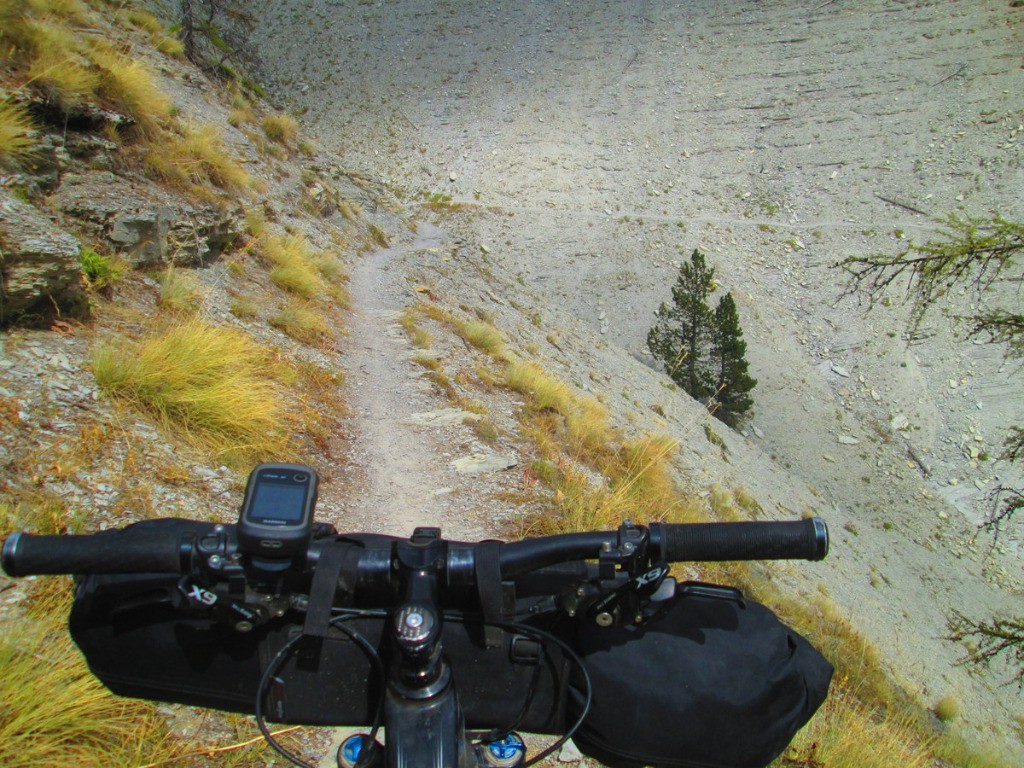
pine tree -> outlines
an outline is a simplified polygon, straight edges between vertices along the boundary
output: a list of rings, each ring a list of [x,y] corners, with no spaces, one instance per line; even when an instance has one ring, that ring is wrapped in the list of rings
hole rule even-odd
[[[749,393],[758,382],[748,375],[748,363],[745,357],[746,348],[736,306],[730,292],[726,293],[720,300],[715,310],[711,352],[716,377],[715,388],[715,408],[712,414],[731,426],[752,407],[753,401]]]
[[[714,269],[707,266],[704,256],[695,248],[689,263],[682,264],[676,283],[672,288],[673,306],[662,303],[656,314],[657,322],[648,334],[647,343],[652,355],[664,364],[669,375],[683,390],[696,399],[705,400],[714,393],[714,376],[708,356],[714,317],[706,299],[714,286]]]

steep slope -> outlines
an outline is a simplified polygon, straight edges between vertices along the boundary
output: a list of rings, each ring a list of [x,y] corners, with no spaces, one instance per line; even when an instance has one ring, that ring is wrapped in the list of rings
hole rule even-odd
[[[918,339],[905,337],[906,314],[898,300],[865,314],[854,300],[838,302],[843,275],[830,267],[845,256],[900,249],[909,237],[920,241],[935,231],[934,218],[956,209],[975,216],[997,211],[1020,218],[1021,11],[1001,2],[807,4],[529,4],[404,2],[379,4],[260,4],[266,72],[281,97],[305,111],[312,130],[353,164],[381,174],[409,201],[441,195],[469,204],[446,222],[460,239],[454,264],[421,256],[410,263],[455,303],[482,309],[510,336],[535,349],[565,379],[602,394],[622,423],[672,430],[684,447],[679,472],[697,485],[746,485],[772,517],[816,509],[829,516],[836,539],[831,561],[812,570],[875,643],[926,707],[950,691],[965,700],[964,715],[981,733],[1011,734],[1018,703],[999,686],[999,675],[975,677],[956,665],[961,650],[943,639],[951,609],[983,615],[1019,609],[1021,542],[1013,531],[994,550],[972,537],[994,475],[1012,478],[1015,468],[970,457],[997,453],[1003,426],[1020,417],[1019,389],[995,349],[958,341],[954,314],[978,297],[957,296],[948,314],[934,314]],[[742,435],[712,424],[729,448],[727,457],[708,443],[700,408],[665,390],[663,379],[644,365],[643,338],[678,266],[695,246],[709,254],[723,287],[735,291],[749,346],[757,412]]]

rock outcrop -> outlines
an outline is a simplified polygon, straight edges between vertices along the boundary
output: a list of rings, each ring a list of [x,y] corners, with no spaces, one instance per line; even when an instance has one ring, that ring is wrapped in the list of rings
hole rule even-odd
[[[242,225],[241,211],[236,208],[226,210],[210,205],[193,205],[150,182],[128,179],[103,170],[65,175],[55,197],[56,203],[64,213],[76,219],[84,230],[97,239],[106,241],[135,267],[151,267],[172,264],[179,266],[204,266],[217,258],[240,236]]]
[[[0,188],[0,326],[15,322],[27,323],[43,321],[56,315],[80,317],[88,315],[88,302],[85,296],[79,255],[80,246],[78,241],[40,213],[37,208],[17,198],[5,188]]]

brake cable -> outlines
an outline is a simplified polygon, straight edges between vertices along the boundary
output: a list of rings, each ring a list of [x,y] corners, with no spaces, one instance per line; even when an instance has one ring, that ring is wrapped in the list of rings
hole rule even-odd
[[[261,678],[257,691],[254,711],[257,726],[267,743],[280,755],[300,768],[314,768],[290,752],[274,738],[266,724],[263,709],[263,701],[269,689],[271,680],[298,645],[307,635],[300,634],[287,642],[278,652],[268,665]],[[344,622],[364,615],[363,611],[353,611],[331,619],[330,625],[345,634],[358,645],[370,661],[380,679],[381,691],[368,740],[374,741],[383,723],[384,693],[387,683],[387,675],[380,655],[370,642],[356,630],[344,626]]]
[[[580,658],[570,646],[555,635],[528,624],[512,621],[505,622],[489,620],[485,621],[479,618],[466,616],[462,614],[446,614],[444,618],[463,623],[476,623],[493,626],[508,631],[512,631],[534,636],[542,642],[549,642],[559,647],[576,666],[582,675],[584,691],[584,703],[576,720],[554,743],[524,763],[522,768],[527,768],[538,763],[559,750],[569,741],[585,720],[591,707],[592,697],[592,684],[585,666]]]
[[[535,637],[542,643],[552,643],[560,648],[581,673],[584,691],[584,703],[575,721],[556,741],[523,764],[523,768],[535,765],[562,748],[581,726],[589,713],[592,700],[592,684],[585,666],[571,646],[553,634],[528,624],[512,621],[507,622],[488,620],[460,613],[446,612],[444,618],[457,623],[471,623],[494,626],[501,629]],[[355,618],[376,617],[387,617],[384,610],[334,609],[337,615],[330,620],[330,625],[345,634],[357,644],[370,660],[380,678],[382,692],[377,704],[377,711],[367,740],[374,741],[382,724],[384,698],[387,682],[387,674],[379,653],[367,639],[357,631],[344,626],[344,622]],[[277,653],[268,665],[261,678],[257,691],[255,706],[255,717],[257,725],[264,738],[277,753],[300,768],[313,768],[285,748],[274,738],[266,724],[263,703],[273,677],[306,635],[300,634],[288,641]]]

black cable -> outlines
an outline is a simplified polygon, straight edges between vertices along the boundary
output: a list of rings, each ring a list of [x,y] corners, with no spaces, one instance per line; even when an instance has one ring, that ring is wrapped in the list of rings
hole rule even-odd
[[[262,676],[258,687],[254,712],[257,726],[267,743],[280,755],[300,768],[313,768],[285,748],[274,738],[266,724],[263,709],[263,702],[273,677],[305,636],[301,634],[285,643],[268,665]],[[344,622],[372,612],[353,611],[350,615],[339,616],[330,621],[330,625],[345,634],[360,647],[370,660],[380,678],[382,692],[378,702],[372,728],[368,737],[371,742],[375,739],[383,723],[384,709],[384,690],[386,686],[386,671],[379,653],[366,638],[357,631],[344,626]]]
[[[300,634],[288,641],[278,652],[268,665],[261,678],[257,691],[254,712],[257,726],[267,743],[280,755],[300,768],[314,768],[291,753],[286,749],[274,738],[266,724],[263,712],[263,700],[269,687],[270,681],[291,654],[295,647],[305,636]]]
[[[562,736],[546,749],[523,764],[523,768],[534,765],[561,749],[572,737],[582,724],[589,713],[592,701],[592,682],[584,664],[580,658],[570,646],[555,635],[527,624],[512,622],[485,621],[481,618],[475,618],[460,614],[446,614],[444,618],[463,623],[474,622],[534,636],[541,640],[550,642],[558,646],[578,668],[582,674],[585,694],[583,707],[575,722],[565,732]]]
[[[375,741],[378,733],[383,724],[384,714],[385,693],[387,684],[387,672],[384,666],[383,661],[379,653],[365,637],[356,630],[343,626],[343,622],[359,617],[356,615],[345,615],[334,618],[330,622],[331,626],[343,632],[361,648],[370,660],[378,675],[380,683],[380,694],[370,732],[367,737],[371,743]]]
[[[559,647],[581,672],[584,686],[584,702],[576,721],[550,746],[523,764],[523,768],[535,765],[560,749],[569,741],[585,720],[590,710],[592,699],[592,684],[588,673],[581,659],[569,645],[553,634],[527,624],[516,622],[485,621],[481,618],[458,613],[444,613],[446,619],[461,623],[478,623],[533,636],[542,642],[549,642]],[[357,618],[379,618],[387,616],[387,612],[377,610],[342,609],[334,611],[339,614],[329,624],[348,636],[365,652],[382,681],[382,694],[379,700],[373,726],[368,738],[374,740],[383,720],[384,694],[386,687],[386,671],[379,653],[358,631],[343,626],[345,621]],[[287,642],[269,663],[260,680],[255,705],[255,716],[258,728],[266,741],[280,755],[300,768],[314,768],[283,747],[271,734],[266,724],[263,711],[263,701],[273,677],[305,636],[299,635]],[[520,721],[527,710],[525,706],[516,719]],[[531,691],[528,695],[527,704],[532,697],[534,683],[531,683]]]
[[[480,734],[478,743],[487,743],[503,740],[518,729],[528,713],[530,706],[535,695],[542,668],[542,662],[538,661],[533,670],[525,699],[519,711],[510,725],[504,728],[493,728],[489,731]]]

